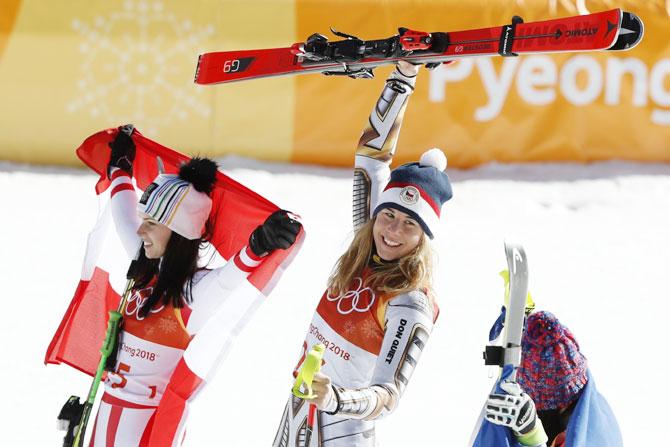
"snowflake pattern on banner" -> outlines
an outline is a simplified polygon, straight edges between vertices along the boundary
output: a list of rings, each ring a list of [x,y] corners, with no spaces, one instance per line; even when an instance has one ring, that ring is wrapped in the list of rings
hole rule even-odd
[[[364,320],[361,324],[359,329],[363,335],[365,337],[369,339],[373,339],[379,335],[379,328],[375,322],[371,320]]]
[[[344,324],[343,330],[343,334],[345,338],[352,335],[357,330],[356,325],[352,322],[347,320]]]
[[[211,108],[206,101],[202,90],[192,89],[196,55],[202,52],[201,43],[214,34],[215,29],[212,24],[198,29],[189,20],[182,20],[166,9],[163,1],[127,0],[120,9],[95,17],[91,23],[77,19],[73,20],[71,26],[83,39],[78,44],[82,59],[77,87],[79,94],[66,105],[67,113],[86,113],[93,118],[101,118],[110,123],[134,122],[147,135],[154,137],[160,135],[160,130],[176,122],[186,120],[192,113],[207,118],[211,113]],[[193,66],[184,64],[184,60],[193,60]]]
[[[176,322],[171,319],[167,317],[161,317],[159,320],[159,329],[165,333],[176,333],[178,326],[177,322]]]

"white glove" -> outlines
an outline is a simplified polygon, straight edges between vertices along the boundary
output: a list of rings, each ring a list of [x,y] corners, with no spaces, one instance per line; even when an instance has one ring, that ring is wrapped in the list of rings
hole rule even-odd
[[[525,434],[529,432],[535,428],[537,417],[535,405],[529,395],[524,392],[516,382],[506,381],[501,382],[501,388],[509,394],[490,394],[485,407],[485,418],[489,421],[495,424],[508,427],[514,431],[517,436]]]
[[[329,412],[333,412],[337,410],[337,401],[330,377],[320,372],[314,374],[312,385],[312,391],[316,396],[312,399],[305,399],[308,403],[316,405],[318,410]]]

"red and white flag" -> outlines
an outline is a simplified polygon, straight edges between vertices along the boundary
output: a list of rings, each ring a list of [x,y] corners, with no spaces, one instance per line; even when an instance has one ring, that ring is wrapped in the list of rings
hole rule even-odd
[[[110,182],[105,174],[110,152],[108,144],[116,135],[118,129],[108,129],[88,137],[77,150],[78,157],[100,176],[95,188],[100,203],[98,219],[89,236],[80,280],[70,304],[47,350],[45,363],[59,364],[64,363],[93,376],[97,368],[109,310],[117,309],[126,281],[127,257],[115,230],[110,207]],[[213,235],[210,242],[225,260],[231,259],[247,244],[250,233],[279,207],[218,171],[216,183],[211,196],[213,203],[210,219],[213,224]],[[237,309],[232,301],[217,323],[214,317],[209,330],[205,327],[194,339],[185,353],[185,359],[201,379],[211,374],[234,338],[254,310],[245,307]],[[165,174],[178,173],[179,166],[188,161],[188,157],[148,139],[136,130],[133,135],[137,154],[132,167],[137,189],[144,190],[159,173],[158,156],[162,162]],[[300,247],[304,234],[302,229],[296,243],[287,250],[277,250],[270,255],[249,275],[247,287],[243,287],[242,293],[255,294],[251,302],[268,295]],[[218,346],[211,346],[217,352],[208,352],[207,333],[217,331],[225,324],[233,324],[227,328],[229,340],[222,340],[220,331],[217,336]],[[91,340],[100,340],[100,344],[92,343]]]

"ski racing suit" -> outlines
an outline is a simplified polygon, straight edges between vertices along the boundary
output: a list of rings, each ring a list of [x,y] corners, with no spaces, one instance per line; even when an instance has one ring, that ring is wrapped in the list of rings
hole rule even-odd
[[[108,373],[104,384],[105,390],[96,419],[90,446],[98,447],[177,446],[183,441],[188,404],[203,385],[203,380],[191,371],[190,366],[201,358],[220,356],[260,303],[236,296],[234,291],[262,261],[246,246],[229,262],[222,267],[212,270],[200,270],[194,275],[191,292],[192,302],[180,308],[158,302],[144,318],[138,312],[153,290],[153,283],[142,289],[133,289],[123,313],[123,325],[119,335],[117,356],[114,372]],[[137,212],[137,196],[130,177],[124,171],[117,169],[112,173],[112,212],[117,232],[131,260],[142,242],[136,232],[140,224]],[[209,323],[214,326],[203,332],[198,348],[190,357],[191,362],[185,362],[184,355],[192,340]]]
[[[302,347],[301,356],[294,372],[294,378],[308,351],[314,344],[321,343],[326,347],[320,371],[329,376],[336,391],[338,406],[335,412],[318,411],[309,446],[339,447],[366,447],[375,445],[375,420],[391,413],[396,407],[407,385],[431,331],[438,310],[424,291],[417,290],[397,295],[387,294],[373,290],[365,284],[371,268],[366,268],[353,282],[346,293],[339,296],[330,296],[327,292],[321,297]],[[394,152],[404,112],[415,83],[415,77],[406,77],[396,69],[389,77],[365,128],[356,151],[353,196],[353,223],[356,231],[369,220],[379,197],[390,176],[389,166]],[[273,447],[305,446],[305,432],[309,403],[291,395],[284,411]]]

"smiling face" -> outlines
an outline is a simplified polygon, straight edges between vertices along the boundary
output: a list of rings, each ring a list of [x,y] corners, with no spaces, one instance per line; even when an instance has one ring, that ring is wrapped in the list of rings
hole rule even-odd
[[[136,232],[140,237],[142,239],[146,257],[150,259],[156,259],[162,257],[164,254],[169,240],[173,232],[168,227],[145,215],[139,215],[142,219],[142,223]]]
[[[377,214],[373,228],[373,237],[377,253],[383,260],[390,261],[396,260],[408,254],[418,246],[424,232],[418,222],[402,211],[390,208],[384,208]]]

